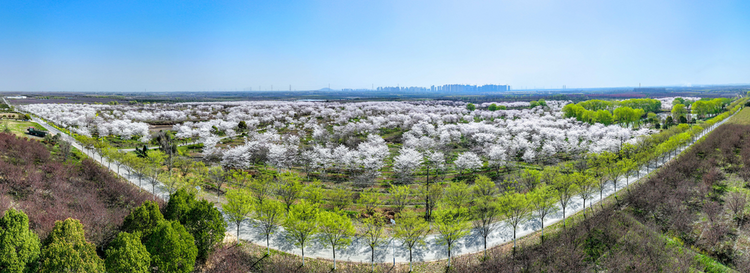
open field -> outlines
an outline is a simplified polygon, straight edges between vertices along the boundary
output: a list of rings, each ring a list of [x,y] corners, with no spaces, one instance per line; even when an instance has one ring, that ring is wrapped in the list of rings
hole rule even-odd
[[[35,122],[27,121],[16,121],[8,120],[6,121],[0,121],[0,129],[4,129],[6,124],[11,131],[11,132],[17,136],[24,137],[35,139],[41,139],[40,137],[34,136],[27,134],[27,128],[32,127],[39,129],[45,128]]]

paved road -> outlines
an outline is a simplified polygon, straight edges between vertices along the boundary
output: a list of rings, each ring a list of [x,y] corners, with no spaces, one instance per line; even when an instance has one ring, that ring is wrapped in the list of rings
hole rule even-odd
[[[96,153],[83,148],[79,143],[72,141],[74,147],[90,155],[96,155],[91,157],[100,162],[132,183],[167,200],[168,192],[161,183],[151,183],[145,179],[139,179],[128,167],[122,166],[118,169],[116,165],[100,158]],[[413,251],[414,261],[433,261],[447,258],[447,247],[438,244],[435,235],[429,235],[426,239],[426,247]],[[376,262],[381,263],[389,263],[394,260],[400,263],[408,262],[409,257],[408,249],[400,245],[400,241],[394,239],[388,246],[377,249],[375,254]],[[347,249],[337,250],[337,261],[369,262],[371,253],[369,248],[361,239],[355,239]],[[483,251],[483,239],[475,230],[456,243],[452,251],[453,256]],[[494,224],[494,229],[488,237],[488,248],[512,241],[513,230],[506,222],[501,221]],[[271,237],[270,244],[271,248],[299,255],[302,251],[285,238],[283,228],[278,232]],[[247,221],[240,225],[240,238],[265,246],[265,238],[261,236],[259,230],[252,226],[251,221]],[[307,257],[332,259],[331,250],[314,242],[304,250]],[[606,197],[623,188],[626,184],[626,180],[631,182],[649,173],[646,168],[642,168],[637,175],[623,178],[617,183],[618,187],[615,190],[613,182],[608,183],[603,196]],[[540,229],[541,224],[537,219],[525,223],[517,229],[517,239]],[[571,215],[582,210],[582,200],[575,196],[566,209],[566,214]],[[562,220],[562,213],[559,212],[548,217],[544,222],[544,226],[548,226]],[[40,119],[34,117],[34,121],[56,134],[61,132]],[[726,121],[728,118],[705,130],[697,139],[701,138]],[[228,220],[228,234],[235,234],[236,226]],[[600,201],[597,193],[594,201],[587,199],[587,206],[595,205]],[[660,167],[662,162],[668,162],[671,157],[658,163]],[[688,146],[679,149],[677,155]]]

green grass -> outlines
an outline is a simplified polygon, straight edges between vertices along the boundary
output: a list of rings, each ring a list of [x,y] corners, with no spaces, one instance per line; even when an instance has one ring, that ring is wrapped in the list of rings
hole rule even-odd
[[[744,108],[738,113],[727,121],[728,124],[750,125],[750,108]]]
[[[20,121],[3,121],[0,125],[0,129],[4,129],[6,124],[13,134],[17,136],[33,138],[38,138],[40,137],[32,136],[27,134],[27,127],[34,127],[38,129],[45,130],[44,127],[34,122]]]

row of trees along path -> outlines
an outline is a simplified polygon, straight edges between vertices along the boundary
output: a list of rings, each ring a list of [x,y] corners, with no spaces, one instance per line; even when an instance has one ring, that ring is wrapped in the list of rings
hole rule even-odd
[[[352,229],[348,226],[338,226],[332,223],[337,223],[335,214],[323,213],[316,213],[317,231],[324,236],[312,237],[285,231],[284,227],[277,227],[275,232],[267,236],[263,225],[252,224],[247,220],[242,221],[239,227],[224,214],[230,231],[237,230],[241,239],[268,246],[274,249],[307,257],[335,259],[355,262],[400,263],[413,261],[431,261],[449,258],[449,246],[451,256],[479,252],[491,247],[510,242],[539,230],[543,227],[563,220],[563,210],[559,203],[555,203],[551,213],[545,215],[543,226],[538,217],[515,217],[512,213],[506,216],[506,220],[495,222],[485,228],[471,229],[470,223],[460,219],[461,210],[436,212],[433,216],[432,230],[439,233],[424,236],[423,245],[417,240],[401,240],[384,233],[372,232],[364,232],[365,236],[336,236],[349,234]],[[583,196],[579,195],[572,196],[565,207],[564,213],[568,216],[580,211],[584,208],[584,202],[589,207],[621,189],[664,164],[728,119],[726,118],[703,131],[686,145],[680,146],[675,150],[640,167],[637,171],[621,176],[617,184],[607,180],[602,188],[590,189],[591,194]],[[162,184],[143,183],[129,167],[122,165],[118,168],[100,156],[96,155],[94,151],[87,149],[70,137],[73,146],[89,155],[98,162],[138,186],[166,200],[170,196],[167,188]],[[300,225],[313,220],[303,218],[317,208],[303,202],[289,213],[300,220]],[[402,235],[408,235],[409,229],[420,228],[420,222],[407,218],[397,225],[402,225]],[[34,121],[54,133],[63,133],[39,118],[34,117]],[[522,196],[506,196],[507,204],[520,204]],[[520,214],[527,215],[536,210],[529,206]],[[300,242],[304,243],[304,248],[300,248]],[[306,229],[302,226],[295,228]]]

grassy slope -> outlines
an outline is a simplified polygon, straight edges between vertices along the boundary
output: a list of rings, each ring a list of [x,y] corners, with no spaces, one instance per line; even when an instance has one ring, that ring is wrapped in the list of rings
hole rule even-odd
[[[745,108],[728,120],[726,123],[731,124],[750,125],[750,108]]]

